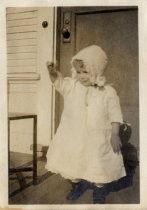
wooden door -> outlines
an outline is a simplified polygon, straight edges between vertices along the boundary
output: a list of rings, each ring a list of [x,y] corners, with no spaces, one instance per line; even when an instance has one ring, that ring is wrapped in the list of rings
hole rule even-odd
[[[139,105],[138,64],[138,15],[137,7],[64,7],[58,8],[58,12],[57,37],[57,58],[60,70],[64,76],[70,76],[71,72],[70,71],[70,61],[73,55],[81,49],[89,45],[96,44],[103,48],[106,53],[108,57],[108,65],[105,73],[108,82],[113,83],[115,87],[120,98],[121,105],[124,118],[127,122],[131,123],[133,131],[132,137],[131,141],[138,147],[139,137]],[[63,107],[63,103],[62,98],[56,95],[56,127],[58,126],[60,119],[61,114]],[[68,27],[69,33],[66,38],[63,37],[62,30]]]

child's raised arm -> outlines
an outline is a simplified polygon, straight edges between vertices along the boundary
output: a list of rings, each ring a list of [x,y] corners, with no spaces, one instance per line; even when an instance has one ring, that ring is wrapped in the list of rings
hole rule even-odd
[[[52,82],[53,83],[54,83],[57,77],[57,70],[56,69],[57,67],[53,62],[47,61],[46,65],[47,65],[48,70],[50,78]]]

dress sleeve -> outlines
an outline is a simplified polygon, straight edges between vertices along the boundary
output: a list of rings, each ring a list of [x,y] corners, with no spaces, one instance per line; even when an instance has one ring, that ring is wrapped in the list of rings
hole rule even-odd
[[[119,98],[114,88],[110,86],[108,89],[108,112],[109,118],[111,122],[116,122],[123,123],[122,110],[121,112],[120,102]]]
[[[69,92],[72,86],[72,79],[68,77],[63,78],[61,73],[59,72],[57,72],[57,77],[54,83],[53,84],[53,85],[58,92],[63,95],[64,95]]]

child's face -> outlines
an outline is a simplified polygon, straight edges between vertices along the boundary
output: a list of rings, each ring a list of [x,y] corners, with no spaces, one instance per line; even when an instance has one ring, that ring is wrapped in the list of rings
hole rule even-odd
[[[85,66],[82,60],[74,60],[73,63],[73,65],[76,71],[77,75],[76,79],[77,77],[77,79],[82,85],[87,86],[91,85],[90,79],[90,75],[88,71],[87,71]]]

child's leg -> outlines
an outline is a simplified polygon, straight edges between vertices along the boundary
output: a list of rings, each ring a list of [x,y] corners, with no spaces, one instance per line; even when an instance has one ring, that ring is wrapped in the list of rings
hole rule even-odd
[[[93,185],[99,188],[103,187],[105,185],[103,184],[98,184],[96,183]]]
[[[104,204],[105,202],[106,197],[109,193],[110,192],[109,188],[107,184],[98,184],[96,183],[93,190],[93,203],[96,204]]]
[[[77,180],[70,180],[72,184],[72,188],[70,192],[69,193],[66,198],[69,200],[76,200],[88,189],[89,185],[89,183],[87,181],[83,180],[79,180],[75,179]]]
[[[81,181],[80,179],[72,179],[74,180],[70,180],[70,182],[75,183],[77,183]]]

